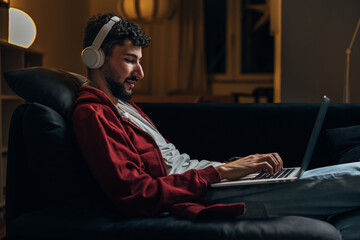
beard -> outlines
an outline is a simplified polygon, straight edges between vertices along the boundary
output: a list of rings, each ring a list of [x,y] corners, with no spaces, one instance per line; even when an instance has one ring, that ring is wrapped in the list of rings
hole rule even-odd
[[[123,101],[130,101],[133,95],[133,90],[131,89],[128,91],[126,91],[124,83],[125,83],[127,79],[131,79],[133,78],[128,78],[122,83],[118,80],[122,78],[121,77],[115,73],[111,66],[108,65],[105,71],[104,72],[104,77],[111,92],[115,97]]]

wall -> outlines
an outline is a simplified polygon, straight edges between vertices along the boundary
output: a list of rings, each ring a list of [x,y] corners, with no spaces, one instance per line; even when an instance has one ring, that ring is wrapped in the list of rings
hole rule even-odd
[[[60,1],[38,0],[11,0],[9,6],[20,9],[28,13],[35,21],[37,28],[37,37],[32,47],[31,48],[42,53],[43,53],[43,66],[48,67],[55,68],[86,74],[86,70],[83,66],[81,62],[80,54],[82,50],[82,41],[84,29],[86,25],[89,14],[89,0],[66,0]]]
[[[117,14],[117,0],[108,0],[104,1],[94,0],[25,0],[10,0],[11,6],[26,11],[34,20],[37,27],[37,37],[31,49],[36,50],[43,53],[43,66],[48,67],[66,70],[86,75],[86,69],[81,60],[80,54],[83,48],[82,45],[84,30],[89,17],[102,13],[112,12]],[[137,84],[136,89],[137,93],[155,93],[160,89],[159,85],[167,82],[169,78],[165,70],[171,69],[173,66],[171,59],[175,57],[173,51],[177,50],[176,48],[164,49],[164,40],[154,36],[161,32],[164,34],[164,27],[168,30],[175,31],[177,26],[176,22],[172,21],[171,22],[157,23],[155,25],[139,23],[143,30],[151,36],[154,34],[151,44],[151,48],[144,49],[142,62],[145,73],[145,79]],[[160,57],[166,66],[158,64],[155,69],[150,69],[150,62],[158,61]],[[155,79],[158,84],[153,84],[148,77],[154,72],[161,76]],[[173,50],[169,56],[169,49]]]
[[[346,57],[345,50],[349,45],[358,20],[360,16],[360,1],[356,0],[284,0],[282,3],[282,43],[281,98],[281,102],[319,102],[323,94],[329,95],[333,102],[341,102],[343,95],[343,85],[345,70],[345,63]],[[360,102],[360,31],[353,47],[351,57],[351,102]]]
[[[326,94],[335,102],[342,102],[345,61],[345,50],[348,46],[352,37],[360,13],[360,0],[284,0],[282,4],[282,35],[281,55],[282,59],[281,72],[281,102],[318,102],[322,94]],[[38,29],[38,35],[34,44],[31,48],[44,53],[43,64],[46,67],[58,68],[86,75],[86,68],[82,65],[80,57],[84,29],[89,16],[102,12],[116,12],[116,0],[99,1],[95,0],[64,0],[60,1],[38,0],[10,0],[11,6],[24,10],[33,17]],[[360,32],[353,46],[351,58],[351,102],[360,102]],[[158,87],[149,81],[143,81],[139,87],[146,90]],[[220,94],[227,92],[220,86],[215,86],[213,92]],[[144,57],[149,58],[155,50],[149,48],[144,51]],[[149,26],[143,26],[146,33]],[[145,69],[148,74],[152,69]],[[151,43],[154,47],[156,39]],[[244,89],[245,93],[251,89]],[[144,68],[148,67],[144,63]]]

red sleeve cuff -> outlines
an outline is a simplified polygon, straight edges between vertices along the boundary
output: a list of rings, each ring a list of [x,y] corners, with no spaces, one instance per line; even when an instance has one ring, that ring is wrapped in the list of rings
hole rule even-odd
[[[220,182],[221,179],[220,176],[219,172],[212,166],[210,166],[203,169],[199,170],[198,169],[199,175],[200,175],[202,179],[206,181],[208,185],[215,183]]]

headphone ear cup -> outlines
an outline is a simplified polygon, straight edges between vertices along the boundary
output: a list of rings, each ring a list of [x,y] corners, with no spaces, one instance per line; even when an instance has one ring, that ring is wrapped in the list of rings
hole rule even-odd
[[[97,51],[99,55],[98,56],[98,63],[97,68],[98,68],[102,67],[105,61],[105,54],[103,50],[102,49],[98,49],[98,51]]]
[[[83,63],[89,68],[92,69],[97,69],[101,67],[104,63],[105,59],[105,55],[102,49],[96,49],[96,48],[92,46],[88,46],[90,47],[87,47],[83,50],[81,55]]]

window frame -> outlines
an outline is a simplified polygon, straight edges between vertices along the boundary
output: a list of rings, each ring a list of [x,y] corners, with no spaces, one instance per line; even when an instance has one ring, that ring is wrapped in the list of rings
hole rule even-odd
[[[218,74],[207,74],[207,77],[210,82],[225,83],[250,82],[248,83],[269,83],[273,82],[274,78],[274,73],[242,73],[241,65],[242,61],[242,29],[241,22],[242,14],[239,14],[239,9],[242,13],[242,0],[226,0],[227,4],[226,35],[226,68],[225,73]]]

